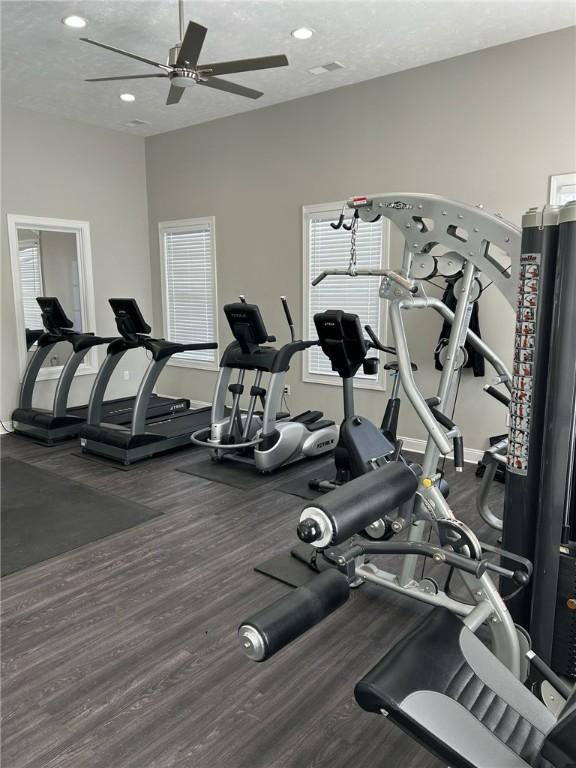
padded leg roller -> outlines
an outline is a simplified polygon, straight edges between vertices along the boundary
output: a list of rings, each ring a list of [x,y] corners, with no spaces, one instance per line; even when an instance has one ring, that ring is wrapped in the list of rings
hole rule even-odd
[[[347,577],[335,569],[324,572],[308,584],[296,589],[262,610],[241,625],[238,632],[241,645],[247,656],[254,661],[264,661],[317,624],[346,602],[350,593]]]
[[[402,462],[391,462],[383,467],[367,473],[332,491],[321,500],[317,500],[303,509],[297,529],[298,535],[301,540],[318,548],[338,545],[364,529],[375,521],[391,513],[414,496],[419,485],[415,472]]]

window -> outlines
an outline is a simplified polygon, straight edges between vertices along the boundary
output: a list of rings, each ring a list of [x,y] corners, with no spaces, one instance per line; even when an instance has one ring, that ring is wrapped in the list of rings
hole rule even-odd
[[[160,248],[162,264],[164,331],[167,339],[180,343],[200,343],[217,341],[217,314],[215,250],[213,217],[160,223]],[[212,369],[218,368],[217,350],[200,350],[181,353],[170,359],[171,364]]]
[[[25,328],[32,330],[43,329],[41,310],[35,298],[43,295],[40,251],[40,241],[38,235],[28,231],[30,237],[18,240],[19,271]]]
[[[549,203],[553,205],[563,205],[571,201],[576,200],[576,173],[567,173],[563,174],[550,176],[550,188]]]
[[[304,240],[304,326],[309,338],[315,338],[314,314],[329,309],[341,309],[358,315],[363,326],[369,324],[382,338],[385,318],[379,293],[380,280],[376,277],[329,276],[316,287],[311,286],[312,280],[321,272],[327,269],[346,269],[349,263],[351,240],[350,232],[344,229],[334,230],[329,224],[338,220],[342,207],[341,202],[323,205],[305,206],[303,210]],[[357,267],[379,269],[387,264],[388,220],[384,218],[374,223],[359,221],[356,240]],[[303,380],[339,384],[339,377],[331,368],[330,362],[319,347],[313,347],[307,352]],[[382,374],[366,376],[361,368],[356,377],[356,386],[383,389]]]

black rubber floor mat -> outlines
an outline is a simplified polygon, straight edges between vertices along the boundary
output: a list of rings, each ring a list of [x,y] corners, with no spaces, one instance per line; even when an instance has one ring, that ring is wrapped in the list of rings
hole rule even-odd
[[[244,490],[252,490],[264,486],[276,490],[283,490],[278,484],[281,480],[293,482],[303,475],[310,475],[317,476],[327,460],[325,456],[310,460],[305,460],[282,467],[271,473],[263,474],[257,471],[253,465],[228,459],[220,462],[215,462],[209,457],[203,457],[184,466],[178,467],[177,471],[196,476]],[[316,466],[315,470],[311,471],[310,466]],[[333,459],[330,459],[330,465],[333,465]]]
[[[163,514],[142,505],[91,488],[30,464],[11,458],[4,458],[1,463],[2,477],[2,576],[6,575],[155,518]]]
[[[274,474],[261,474],[253,466],[230,460],[219,462],[212,461],[211,457],[203,457],[202,459],[177,468],[177,471],[244,490],[249,490],[269,484],[273,481]]]
[[[308,500],[313,500],[327,493],[309,488],[310,481],[315,480],[332,480],[336,473],[334,463],[331,461],[330,463],[321,465],[316,468],[277,486],[275,490],[280,492],[290,494]]]
[[[318,572],[313,570],[307,565],[301,561],[293,557],[289,552],[284,552],[260,563],[254,567],[254,571],[295,588],[305,585],[313,579],[317,577]]]

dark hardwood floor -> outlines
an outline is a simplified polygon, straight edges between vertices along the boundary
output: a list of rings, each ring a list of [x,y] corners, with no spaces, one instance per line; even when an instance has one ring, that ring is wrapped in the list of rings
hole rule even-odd
[[[235,633],[240,621],[288,589],[253,572],[254,564],[292,545],[301,499],[275,491],[276,479],[250,493],[173,470],[195,459],[197,451],[183,451],[151,461],[125,472],[81,458],[74,443],[46,449],[18,436],[4,436],[0,443],[2,453],[104,491],[162,511],[164,516],[3,578],[3,765],[7,768],[344,768],[436,768],[440,764],[384,719],[361,711],[353,700],[353,684],[378,661],[385,650],[427,610],[423,605],[367,584],[355,592],[346,606],[266,664],[251,664],[240,651]],[[465,519],[473,516],[473,499],[478,485],[471,467],[459,478],[452,477],[452,505]]]

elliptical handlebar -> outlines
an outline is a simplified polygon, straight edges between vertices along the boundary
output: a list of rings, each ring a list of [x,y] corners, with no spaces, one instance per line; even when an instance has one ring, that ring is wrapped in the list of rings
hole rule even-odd
[[[295,340],[295,329],[294,324],[286,296],[281,296],[281,300],[283,308],[290,331],[291,337],[291,341],[294,342]]]
[[[382,343],[379,339],[370,325],[366,325],[365,330],[369,337],[373,348],[385,353],[388,354],[396,355],[396,348],[384,345]]]

